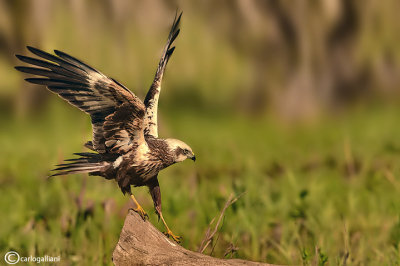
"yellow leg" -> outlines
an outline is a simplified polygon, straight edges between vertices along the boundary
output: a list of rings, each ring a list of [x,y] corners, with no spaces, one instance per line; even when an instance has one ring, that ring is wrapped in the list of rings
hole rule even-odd
[[[136,208],[132,209],[139,214],[143,219],[144,220],[145,220],[147,216],[148,219],[148,215],[147,214],[141,206],[136,199],[133,194],[130,194],[131,197],[136,206]]]
[[[172,231],[169,228],[166,222],[165,221],[163,216],[161,212],[159,212],[159,215],[167,231],[168,232],[164,232],[164,233],[167,237],[171,237],[178,243],[180,243],[181,239],[181,237],[179,236],[174,235]]]

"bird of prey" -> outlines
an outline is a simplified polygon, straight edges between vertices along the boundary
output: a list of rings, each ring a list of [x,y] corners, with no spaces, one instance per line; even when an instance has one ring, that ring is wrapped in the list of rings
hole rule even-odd
[[[79,60],[61,51],[54,50],[55,55],[43,51],[29,46],[26,48],[41,59],[16,54],[17,59],[34,66],[17,66],[16,69],[22,72],[39,76],[25,79],[28,82],[47,86],[49,90],[79,109],[90,115],[93,131],[93,140],[87,142],[84,146],[92,152],[75,153],[79,158],[69,159],[64,163],[56,166],[55,172],[52,176],[85,173],[110,179],[115,179],[123,193],[128,193],[136,205],[134,209],[144,219],[149,217],[131,193],[131,186],[147,186],[151,194],[156,212],[166,228],[166,235],[179,242],[181,238],[173,234],[164,219],[161,208],[161,195],[159,183],[157,178],[159,171],[175,163],[190,159],[195,161],[196,157],[190,147],[182,141],[175,139],[163,139],[158,137],[157,110],[162,78],[168,62],[175,49],[172,45],[180,31],[179,26],[182,14],[176,15],[155,74],[154,80],[143,102],[136,95],[123,85],[114,79],[110,78]]]

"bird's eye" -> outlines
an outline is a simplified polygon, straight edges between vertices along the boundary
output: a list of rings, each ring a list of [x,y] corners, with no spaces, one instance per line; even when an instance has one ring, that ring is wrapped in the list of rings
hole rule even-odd
[[[189,153],[190,152],[186,149],[184,149],[183,152],[185,155]]]

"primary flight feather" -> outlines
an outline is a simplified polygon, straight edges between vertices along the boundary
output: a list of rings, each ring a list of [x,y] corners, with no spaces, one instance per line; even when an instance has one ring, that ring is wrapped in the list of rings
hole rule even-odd
[[[167,64],[175,49],[172,45],[179,33],[179,28],[182,12],[174,21],[165,46],[152,84],[143,102],[132,92],[114,79],[110,78],[79,60],[61,51],[54,50],[55,55],[47,53],[39,49],[28,46],[27,49],[40,58],[36,58],[20,55],[16,55],[18,59],[33,66],[17,66],[16,69],[22,72],[35,75],[40,77],[26,78],[28,82],[47,86],[49,90],[57,94],[72,105],[90,115],[93,129],[93,139],[84,145],[93,152],[74,153],[80,157],[72,159],[68,159],[65,163],[58,165],[53,176],[80,173],[101,176],[107,179],[115,179],[123,193],[129,193],[136,206],[135,210],[145,219],[147,215],[136,200],[131,191],[131,186],[148,186],[153,200],[156,211],[167,229],[166,234],[178,242],[180,238],[172,233],[163,217],[161,207],[161,194],[157,176],[159,171],[175,163],[180,162],[188,158],[195,161],[194,153],[188,145],[179,140],[158,138],[157,121],[157,111],[162,79]]]

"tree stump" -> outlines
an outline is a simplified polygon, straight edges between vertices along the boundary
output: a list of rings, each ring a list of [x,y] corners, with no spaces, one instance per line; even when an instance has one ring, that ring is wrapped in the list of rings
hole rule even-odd
[[[168,239],[165,235],[157,230],[149,221],[145,221],[134,211],[130,210],[127,215],[124,225],[122,229],[118,243],[114,250],[112,259],[114,264],[118,266],[133,265],[273,265],[271,264],[261,263],[237,259],[219,259],[196,252],[191,251],[184,248],[172,240]]]

